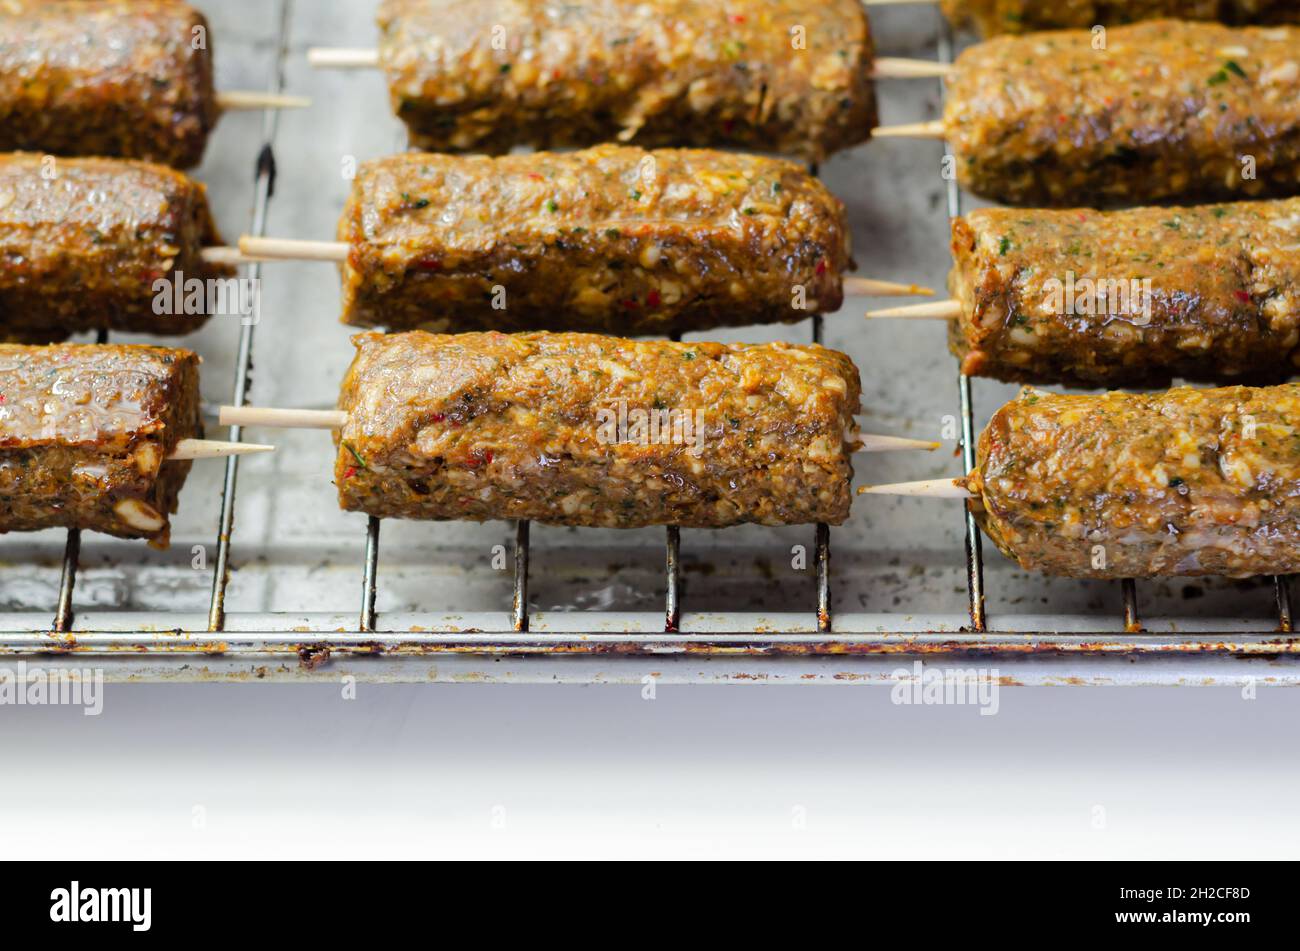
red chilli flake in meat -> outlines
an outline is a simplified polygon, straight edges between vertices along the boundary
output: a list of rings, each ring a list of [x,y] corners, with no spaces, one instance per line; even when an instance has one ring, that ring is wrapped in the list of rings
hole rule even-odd
[[[652,308],[656,308],[660,306],[662,302],[661,294],[656,290],[651,290],[647,297],[647,305]]]
[[[343,479],[351,479],[356,475],[357,469],[355,466],[350,466],[343,472]]]
[[[1239,302],[1246,303],[1251,303],[1251,298],[1250,294],[1243,290],[1238,290],[1233,293]]]
[[[816,275],[821,276],[827,272],[828,268],[826,261],[823,259],[818,261],[816,268]]]

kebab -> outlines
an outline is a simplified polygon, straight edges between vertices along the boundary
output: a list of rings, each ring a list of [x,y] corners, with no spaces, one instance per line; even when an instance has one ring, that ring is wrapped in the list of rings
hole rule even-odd
[[[1090,28],[1099,24],[1109,26],[1156,18],[1214,21],[1235,25],[1243,25],[1300,22],[1300,9],[1293,0],[1054,0],[1048,4],[1041,0],[938,0],[943,13],[954,26],[974,25],[984,36],[1068,28]],[[862,0],[867,7],[915,3],[933,4],[936,0]]]
[[[966,478],[864,487],[862,493],[967,498],[981,527],[1005,555],[1027,569],[1067,577],[1105,579],[1208,575],[1239,577],[1300,572],[1300,383],[1273,387],[1181,388],[1154,394],[1053,395],[1030,389],[999,410],[979,438],[976,467]]]
[[[193,460],[271,451],[273,447],[203,440],[199,406],[199,357],[190,351],[141,346],[87,345],[28,346],[0,343],[0,533],[56,528],[96,530],[122,538],[144,538],[157,547],[166,547],[170,529],[168,516],[177,510],[178,497]]]
[[[219,94],[214,91],[212,56],[205,17],[186,3],[157,0],[0,0],[0,151],[29,150],[66,155],[99,155],[145,159],[188,169],[201,163],[208,136],[224,110],[304,107],[310,102],[296,97],[244,92]]]
[[[1206,382],[1280,382],[1296,375],[1300,361],[1300,198],[1191,207],[1144,208],[1114,211],[981,209],[952,221],[953,266],[949,281],[952,300],[870,312],[867,316],[950,319],[950,345],[964,373],[1013,382],[1053,382],[1087,387],[1165,385],[1174,377]]]
[[[778,159],[706,150],[656,150],[610,145],[574,153],[538,153],[497,157],[406,154],[362,164],[339,225],[340,243],[245,237],[239,250],[250,259],[330,259],[343,267],[343,322],[357,326],[447,331],[548,329],[560,319],[566,329],[634,335],[667,335],[722,326],[799,320],[840,309],[845,292],[884,295],[929,293],[913,285],[842,277],[851,268],[850,235],[843,204],[800,165]]]
[[[725,5],[697,0],[574,0],[563,5],[540,0],[384,0],[377,15],[381,37],[378,49],[312,49],[309,62],[325,68],[380,68],[386,73],[395,112],[408,126],[413,144],[428,151],[506,152],[518,144],[546,148],[584,146],[614,140],[648,145],[730,145],[804,156],[814,161],[867,140],[878,118],[872,77],[939,76],[943,67],[933,62],[875,58],[868,18],[857,0],[826,0],[813,4],[781,0],[729,0]]]
[[[1300,193],[1300,27],[1233,28],[1215,24],[1163,20],[1107,29],[1101,49],[1091,30],[1075,30],[1000,37],[969,47],[957,60],[948,79],[949,92],[944,120],[876,130],[875,136],[919,136],[947,139],[955,156],[957,181],[977,194],[1011,205],[1110,206],[1282,196]]]
[[[238,261],[238,255],[221,248],[203,185],[166,166],[114,159],[57,159],[28,154],[0,154],[0,339],[36,344],[61,340],[74,333],[104,329],[161,334],[186,333],[201,326],[207,314],[182,317],[155,312],[156,282],[181,275],[207,282],[233,278],[235,272],[226,262]]]
[[[363,334],[353,339],[358,349],[334,411],[223,407],[221,425],[302,427],[334,430],[337,455],[334,473],[342,508],[381,517],[445,520],[523,519],[561,525],[626,528],[660,525],[718,528],[746,523],[773,524],[842,523],[849,514],[853,452],[937,448],[938,443],[858,433],[860,378],[850,357],[817,346],[757,345],[639,341],[585,334],[470,334],[451,336],[415,331],[397,335]]]

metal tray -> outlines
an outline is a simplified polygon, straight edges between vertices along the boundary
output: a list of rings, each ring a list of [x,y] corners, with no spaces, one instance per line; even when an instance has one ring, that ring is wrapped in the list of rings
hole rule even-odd
[[[860,497],[849,524],[833,530],[745,528],[717,532],[609,531],[520,526],[378,522],[337,510],[330,440],[320,432],[283,432],[275,455],[194,467],[166,553],[102,537],[43,533],[0,541],[0,655],[56,667],[100,667],[110,679],[339,679],[499,682],[601,682],[872,683],[912,676],[915,662],[979,671],[1004,683],[1297,683],[1297,649],[1284,582],[1186,579],[1136,585],[1047,579],[1024,572],[991,550],[986,556],[960,502]],[[346,163],[401,150],[406,141],[377,72],[313,72],[304,61],[307,46],[363,46],[373,34],[373,4],[326,0],[305,4],[228,0],[201,4],[212,21],[220,88],[283,88],[315,98],[309,112],[225,117],[202,169],[226,237],[249,231],[295,237],[330,237],[347,192]],[[859,483],[956,475],[970,459],[971,437],[1014,388],[959,376],[939,325],[926,322],[866,323],[866,299],[850,299],[841,313],[807,324],[702,335],[725,340],[821,339],[853,356],[863,373],[865,417],[871,430],[935,439],[957,426],[942,453],[864,457]],[[352,349],[339,323],[337,277],[327,265],[286,264],[263,267],[262,314],[255,327],[217,318],[189,341],[204,357],[204,401],[331,407]],[[881,140],[837,156],[818,171],[848,205],[862,273],[942,287],[949,267],[947,220],[965,198],[942,175],[942,149],[936,143]],[[935,10],[904,6],[871,12],[882,54],[950,57],[953,43]],[[886,124],[938,117],[942,90],[932,80],[884,82],[880,90]]]

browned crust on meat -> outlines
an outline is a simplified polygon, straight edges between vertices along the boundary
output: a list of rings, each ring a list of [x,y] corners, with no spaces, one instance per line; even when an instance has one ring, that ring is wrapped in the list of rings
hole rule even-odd
[[[156,0],[55,0],[48,2],[5,0],[0,5],[0,151],[29,150],[62,155],[105,155],[155,161],[181,168],[197,166],[202,159],[208,136],[219,116],[213,84],[210,31],[203,15],[185,3]]]
[[[157,281],[229,279],[236,275],[233,268],[208,264],[201,257],[202,248],[222,244],[209,211],[205,186],[166,166],[112,159],[57,159],[27,154],[0,155],[0,338],[15,342],[42,343],[61,340],[75,333],[104,329],[168,335],[187,333],[200,327],[207,317],[156,313]]]
[[[1294,23],[1300,21],[1300,7],[1291,0],[1049,0],[940,0],[945,14],[955,25],[974,24],[984,36],[1046,30],[1076,28],[1090,28],[1096,25],[1112,26],[1144,20],[1168,17],[1186,20],[1204,20],[1239,25],[1279,23]]]
[[[1118,211],[982,209],[953,221],[951,292],[961,304],[961,317],[951,324],[950,343],[965,372],[1008,381],[1096,386],[1166,385],[1175,378],[1212,382],[1278,382],[1295,375],[1300,338],[1300,198],[1194,207],[1144,208]]]
[[[665,335],[720,326],[800,320],[841,307],[844,272],[852,266],[844,205],[803,168],[783,160],[703,150],[643,150],[635,147],[603,146],[576,153],[539,153],[495,158],[410,154],[363,164],[340,223],[339,238],[351,246],[344,272],[343,322],[399,330],[421,328],[439,331],[569,329],[629,335]]]
[[[174,513],[191,464],[165,461],[180,440],[202,436],[199,403],[199,357],[190,351],[126,345],[63,345],[40,347],[0,344],[0,532],[27,531],[58,527],[93,530],[124,538],[145,538],[160,548],[169,541],[168,515]],[[161,527],[140,527],[140,515],[159,518]]]
[[[997,412],[979,440],[978,467],[966,484],[978,495],[977,520],[1000,550],[1026,569],[1071,577],[1107,579],[1172,576],[1289,574],[1300,570],[1300,384],[1265,388],[1178,389],[1154,394],[1054,395],[1029,390]]]
[[[583,334],[474,334],[446,336],[414,332],[390,336],[371,334],[354,338],[359,352],[343,383],[339,406],[350,418],[338,435],[335,474],[342,508],[376,516],[438,520],[529,519],[551,524],[619,528],[669,524],[713,528],[743,524],[842,523],[849,513],[854,421],[861,400],[858,373],[848,356],[818,347],[637,341]],[[673,422],[658,438],[635,425],[654,411]],[[685,439],[687,417],[701,437]],[[630,425],[618,429],[620,407]]]
[[[504,152],[521,143],[541,148],[584,146],[616,139],[646,145],[733,145],[817,158],[866,140],[877,122],[870,23],[857,0],[826,0],[813,4],[782,0],[730,0],[725,5],[703,0],[584,0],[560,4],[538,0],[384,0],[379,10],[381,60],[388,76],[395,111],[409,126],[414,144],[427,150]]]
[[[944,125],[957,157],[957,178],[973,191],[1007,204],[1049,206],[1112,206],[1291,195],[1300,188],[1300,28],[1232,28],[1216,24],[1160,20],[1107,29],[1103,49],[1090,29],[993,38],[960,55],[951,78]]]

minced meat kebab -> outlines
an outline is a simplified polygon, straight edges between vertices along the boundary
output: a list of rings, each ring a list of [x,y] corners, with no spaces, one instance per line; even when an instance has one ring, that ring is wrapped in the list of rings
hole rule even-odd
[[[538,153],[491,158],[408,153],[363,164],[339,226],[339,239],[351,246],[343,271],[343,320],[350,324],[399,330],[421,328],[442,331],[548,329],[562,314],[565,328],[631,335],[665,335],[720,326],[800,320],[841,307],[844,273],[852,267],[849,230],[843,204],[801,166],[778,159],[706,150],[657,150],[608,145],[573,153]]]
[[[663,525],[718,528],[743,524],[841,523],[848,517],[860,395],[859,373],[848,356],[821,347],[639,341],[585,334],[473,334],[446,336],[417,331],[395,335],[365,334],[355,338],[358,352],[342,386],[339,407],[348,419],[335,436],[338,451],[334,474],[342,508],[378,517],[441,520],[530,519],[549,524],[617,528]]]
[[[1069,577],[1107,579],[1209,575],[1240,577],[1300,572],[1300,383],[1267,388],[1176,389],[1155,394],[1053,395],[1029,390],[997,412],[978,442],[978,467],[966,480],[978,522],[1000,550],[1025,569]]]
[[[948,285],[960,305],[960,317],[951,324],[951,345],[965,373],[1010,381],[1099,386],[1166,385],[1173,377],[1208,382],[1280,382],[1300,372],[1300,198],[1187,207],[1153,207],[1119,211],[982,209],[954,220],[951,233],[955,266]]]
[[[1161,20],[1107,29],[1103,36],[1084,29],[999,37],[970,47],[958,58],[950,78],[943,128],[956,156],[958,180],[976,193],[1008,205],[1100,207],[1284,196],[1300,193],[1300,27],[1233,28],[1217,24]]]
[[[516,145],[547,147],[585,146],[616,139],[646,145],[731,145],[818,158],[868,140],[877,119],[870,24],[858,0],[727,0],[571,0],[559,3],[548,0],[384,0],[379,9],[379,61],[387,75],[396,114],[408,125],[414,145],[430,151],[506,152]]]
[[[201,436],[198,357],[190,351],[140,346],[88,345],[25,346],[0,343],[0,532],[61,528],[94,530],[123,538],[148,539],[154,546],[165,547],[169,537],[169,515],[177,510],[178,496],[190,469],[190,462],[167,461],[179,441]]]
[[[220,244],[203,185],[170,168],[142,162],[108,159],[58,159],[30,154],[4,154],[0,156],[0,340],[25,343],[55,342],[80,332],[105,329],[168,335],[187,333],[200,327],[208,315],[163,313],[155,306],[159,281],[228,279],[236,275],[233,268],[204,261],[203,248]]]

